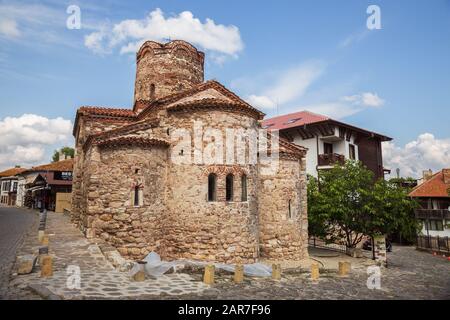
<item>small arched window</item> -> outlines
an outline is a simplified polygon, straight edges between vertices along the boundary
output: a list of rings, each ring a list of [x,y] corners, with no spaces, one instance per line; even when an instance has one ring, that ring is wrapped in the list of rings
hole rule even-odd
[[[155,97],[155,84],[151,84],[150,87],[150,100],[153,100]]]
[[[208,177],[208,201],[216,201],[216,187],[217,177],[214,173],[210,173]]]
[[[288,203],[288,218],[291,219],[293,218],[291,204],[291,200],[289,200]]]
[[[233,188],[234,178],[232,174],[228,174],[226,177],[226,201],[233,201]]]
[[[135,186],[134,191],[134,206],[136,207],[140,206],[140,190],[139,186]]]
[[[247,177],[244,173],[241,178],[241,201],[247,201]]]

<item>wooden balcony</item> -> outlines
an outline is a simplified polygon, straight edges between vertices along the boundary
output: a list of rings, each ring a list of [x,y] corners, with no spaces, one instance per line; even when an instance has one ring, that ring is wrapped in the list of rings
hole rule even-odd
[[[415,211],[415,215],[417,219],[440,219],[444,220],[445,219],[450,220],[450,211],[446,209],[416,209]]]
[[[344,155],[333,153],[329,154],[320,154],[318,160],[318,165],[321,166],[332,166],[336,164],[336,163],[344,165],[343,164],[345,163],[345,159]]]

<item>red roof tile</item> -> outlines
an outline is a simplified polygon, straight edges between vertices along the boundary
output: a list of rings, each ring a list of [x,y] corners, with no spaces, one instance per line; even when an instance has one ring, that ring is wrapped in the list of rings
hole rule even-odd
[[[0,173],[0,177],[9,177],[14,176],[23,172],[27,170],[28,169],[22,168],[11,168],[1,172]]]
[[[369,135],[374,135],[379,137],[383,141],[391,141],[392,138],[373,132],[340,122],[325,116],[313,113],[309,111],[300,111],[302,112],[293,113],[272,118],[263,121],[263,128],[270,130],[282,130],[286,129],[299,127],[304,125],[321,123],[322,122],[329,122],[336,125],[340,126],[344,126],[363,133]]]
[[[291,128],[301,126],[307,124],[315,123],[330,120],[328,117],[317,114],[307,111],[300,111],[302,112],[293,113],[272,118],[264,120],[263,124],[263,128],[266,128],[272,130],[278,130]]]
[[[414,197],[450,197],[449,192],[450,187],[450,183],[445,184],[444,179],[443,169],[442,171],[435,173],[431,178],[419,185],[410,192],[409,196]],[[450,170],[449,168],[445,170]]]
[[[68,160],[64,160],[48,164],[33,167],[28,171],[73,171],[73,169],[74,159],[66,159]]]
[[[115,108],[101,107],[95,106],[83,106],[78,109],[78,112],[85,114],[91,114],[108,116],[121,117],[134,117],[137,115],[136,114],[133,110],[129,109]]]

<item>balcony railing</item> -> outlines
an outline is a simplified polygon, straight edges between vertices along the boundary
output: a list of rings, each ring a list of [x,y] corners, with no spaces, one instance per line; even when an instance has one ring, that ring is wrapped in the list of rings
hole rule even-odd
[[[328,166],[335,165],[336,163],[340,164],[344,164],[345,163],[345,159],[344,155],[333,153],[329,154],[320,154],[319,157],[318,162],[319,166]]]
[[[450,211],[446,209],[416,209],[415,211],[415,215],[417,219],[441,219],[441,220],[445,219],[450,220]]]

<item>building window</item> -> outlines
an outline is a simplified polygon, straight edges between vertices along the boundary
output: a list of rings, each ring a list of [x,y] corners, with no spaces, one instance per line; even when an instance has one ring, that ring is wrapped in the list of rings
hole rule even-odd
[[[17,190],[18,182],[13,182],[13,192],[17,192]]]
[[[349,159],[354,160],[356,160],[356,155],[355,146],[352,144],[350,144],[349,147]]]
[[[140,206],[140,190],[139,186],[135,186],[134,191],[134,206],[136,207]]]
[[[443,221],[441,220],[427,220],[429,221],[425,221],[425,226],[426,230],[435,231],[443,231]]]
[[[241,178],[241,192],[242,190],[241,197],[241,201],[247,201],[247,177],[244,173]]]
[[[226,201],[232,201],[233,199],[233,186],[234,178],[232,174],[228,174],[226,177]]]
[[[211,201],[216,201],[216,187],[217,177],[215,174],[211,173],[208,177],[208,201],[213,202]]]
[[[324,154],[333,154],[333,144],[329,143],[324,143]]]
[[[151,84],[150,87],[150,100],[153,100],[155,97],[155,84]]]
[[[291,219],[293,218],[292,215],[291,200],[289,200],[288,203],[288,218]]]

